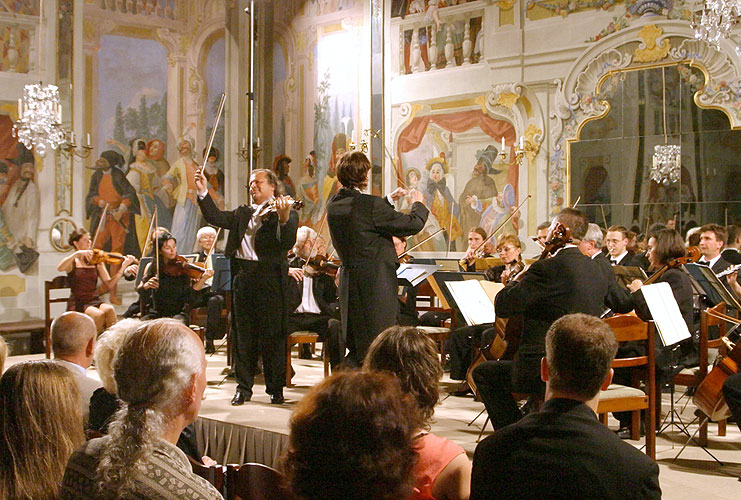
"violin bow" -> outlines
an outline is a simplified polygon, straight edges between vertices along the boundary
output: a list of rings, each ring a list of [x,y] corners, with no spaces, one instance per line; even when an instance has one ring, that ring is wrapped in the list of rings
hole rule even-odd
[[[213,253],[213,252],[216,247],[217,242],[220,231],[221,227],[217,228],[216,235],[213,243],[205,257],[204,262],[205,263],[206,263]]]
[[[442,232],[445,231],[445,228],[440,228],[432,234],[423,240],[399,255],[399,259],[405,256],[415,249],[419,247]]]
[[[490,240],[495,236],[498,231],[504,227],[506,223],[510,221],[514,216],[514,215],[518,213],[520,209],[533,195],[529,194],[527,196],[517,207],[498,227],[493,230],[489,236],[482,241],[474,250],[474,254],[486,244]]]
[[[158,243],[153,241],[152,244],[154,245],[155,253],[156,271],[156,275],[159,279],[160,272],[159,253],[159,247]],[[153,219],[156,221],[154,228],[158,227],[158,217],[156,208],[155,206],[155,211]],[[154,231],[152,236],[154,240]]]
[[[224,108],[226,93],[221,93],[220,101],[213,126],[203,157],[202,164],[198,172],[202,175],[212,147],[214,140],[219,121]]]
[[[573,209],[575,209],[580,201],[581,196],[578,196],[571,207]]]
[[[143,248],[141,256],[144,258],[149,250],[152,240],[152,236],[154,228],[156,227],[155,224],[156,217],[153,216],[150,222],[150,224],[145,242],[145,247]],[[156,213],[156,206],[155,211]]]
[[[95,245],[97,241],[98,234],[100,233],[101,228],[105,226],[106,221],[106,217],[109,205],[110,204],[106,203],[103,210],[101,217],[92,241],[91,249],[95,249]]]
[[[380,139],[385,153],[392,165],[397,176],[397,182],[402,189],[407,189],[406,185],[399,167],[394,160],[392,156],[385,143],[381,139],[381,130],[366,129],[369,135],[374,138]]]
[[[320,223],[319,229],[320,230],[316,231],[317,235],[311,248],[309,255],[309,260],[314,256],[314,252],[320,236],[326,222],[327,214],[326,206]]]

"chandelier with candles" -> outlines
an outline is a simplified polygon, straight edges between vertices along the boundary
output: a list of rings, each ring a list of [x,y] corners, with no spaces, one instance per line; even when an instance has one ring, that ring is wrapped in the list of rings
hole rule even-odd
[[[39,154],[44,156],[48,147],[55,151],[66,139],[66,134],[61,124],[61,108],[58,87],[54,85],[38,84],[25,84],[23,97],[18,100],[18,108],[19,120],[14,124],[13,131],[18,140],[29,150],[33,149]]]

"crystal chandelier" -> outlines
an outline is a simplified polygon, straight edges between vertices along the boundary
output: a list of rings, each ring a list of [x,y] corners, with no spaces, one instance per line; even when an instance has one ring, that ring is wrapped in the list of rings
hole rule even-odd
[[[662,183],[666,186],[678,182],[680,178],[681,168],[681,146],[677,145],[656,145],[653,157],[653,162],[649,176],[651,180],[657,183]]]
[[[701,11],[695,13],[694,20],[692,24],[696,39],[704,41],[720,49],[720,44],[721,38],[725,38],[732,39],[733,34],[732,30],[736,23],[737,18],[741,13],[741,0],[705,0]],[[736,50],[737,54],[741,55],[741,50],[736,44]]]
[[[681,145],[667,145],[668,139],[666,121],[666,94],[665,67],[662,67],[662,96],[663,120],[664,144],[655,146],[652,165],[649,174],[650,180],[666,186],[676,183],[680,180],[681,170]]]
[[[19,119],[14,125],[13,132],[20,142],[29,150],[33,149],[39,154],[43,156],[49,147],[54,150],[66,140],[65,132],[61,125],[61,108],[58,87],[54,85],[44,85],[40,83],[25,85],[23,98],[18,100],[18,107]]]

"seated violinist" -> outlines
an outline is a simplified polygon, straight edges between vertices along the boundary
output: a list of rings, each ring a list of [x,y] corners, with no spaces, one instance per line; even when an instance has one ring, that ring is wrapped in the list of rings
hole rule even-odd
[[[468,236],[468,247],[464,256],[461,262],[465,259],[466,263],[464,271],[472,272],[476,271],[476,259],[481,258],[492,257],[492,249],[490,244],[488,243],[482,246],[482,244],[487,237],[486,231],[480,227],[475,227],[470,230]]]
[[[144,296],[144,307],[142,320],[147,320],[165,317],[170,317],[187,325],[189,321],[189,314],[193,290],[197,291],[202,289],[207,279],[213,276],[213,270],[198,270],[186,262],[184,258],[177,254],[176,240],[170,233],[161,233],[156,240],[158,262],[149,263],[144,271],[140,287]],[[195,274],[201,275],[197,278],[191,277]]]
[[[416,298],[417,292],[415,287],[409,284],[403,285],[400,284],[399,301],[399,307],[398,324],[404,326],[416,326],[419,322],[416,305]],[[406,251],[406,240],[393,235],[392,237],[397,255],[398,257]],[[410,262],[414,259],[409,255],[407,262]]]
[[[451,379],[456,380],[465,380],[469,367],[473,360],[473,349],[489,343],[495,332],[490,330],[493,326],[492,322],[479,325],[462,327],[453,331],[447,345],[448,351],[450,355]],[[490,267],[484,273],[486,280],[505,284],[524,269],[524,265],[521,255],[521,243],[517,235],[503,234],[498,238],[496,248],[503,264]],[[454,394],[458,396],[465,395],[471,390],[465,382]]]
[[[226,328],[225,321],[222,317],[222,310],[225,304],[225,298],[223,294],[212,290],[213,276],[205,280],[204,287],[199,291],[194,293],[192,308],[207,307],[207,313],[205,335],[205,350],[208,355],[215,352],[214,340],[223,338]],[[206,269],[213,270],[213,256],[212,247],[216,244],[217,234],[216,230],[210,226],[204,226],[197,231],[197,241],[200,248],[198,255],[197,262],[204,262]]]
[[[302,330],[315,331],[328,349],[330,364],[334,370],[342,361],[339,345],[340,325],[336,282],[334,278],[324,271],[306,263],[319,256],[326,255],[326,247],[321,237],[311,227],[303,226],[297,230],[296,242],[293,248],[294,258],[289,260],[289,284],[287,296],[288,320],[288,333]],[[302,357],[310,357],[310,353],[301,352]]]
[[[75,252],[61,260],[57,267],[58,271],[67,273],[71,292],[68,302],[67,310],[85,313],[92,318],[99,333],[116,323],[118,317],[112,305],[103,302],[98,295],[108,291],[119,281],[127,267],[137,260],[130,255],[118,260],[122,263],[118,272],[111,277],[105,266],[106,258],[106,253],[100,250],[92,250],[90,234],[84,229],[79,229],[72,232],[69,237],[69,244],[75,248]],[[98,287],[98,277],[102,282],[102,286]]]

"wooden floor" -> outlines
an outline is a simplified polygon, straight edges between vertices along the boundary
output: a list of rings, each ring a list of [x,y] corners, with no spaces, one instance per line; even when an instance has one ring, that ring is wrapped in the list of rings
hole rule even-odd
[[[664,499],[720,500],[741,498],[741,483],[737,480],[741,473],[741,433],[735,424],[729,424],[727,436],[717,437],[717,425],[711,424],[708,450],[724,463],[719,464],[693,442],[675,459],[686,439],[678,426],[670,426],[657,436],[657,461],[660,466],[660,481]],[[296,386],[285,390],[286,404],[281,406],[270,405],[261,377],[257,378],[253,400],[240,407],[233,407],[228,404],[235,390],[234,380],[223,378],[222,371],[225,366],[225,356],[219,353],[208,357],[206,398],[203,402],[201,416],[234,424],[248,426],[286,435],[291,409],[323,375],[321,361],[293,359]],[[441,384],[442,401],[436,410],[432,431],[458,443],[472,456],[486,414],[475,419],[484,406],[469,397],[446,396],[456,385],[446,375]],[[683,398],[676,407],[683,421],[688,422],[693,414],[694,408],[691,402],[684,408],[687,399]],[[8,364],[31,358],[37,359],[42,356],[9,357]],[[664,408],[669,409],[669,394],[664,394]],[[643,442],[626,441],[640,448]],[[688,430],[693,433],[698,426],[690,425]],[[92,367],[90,376],[96,376]],[[489,426],[484,435],[492,431]]]

